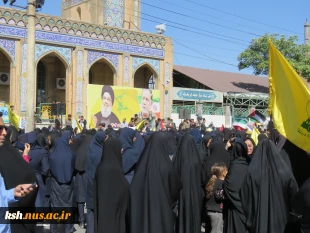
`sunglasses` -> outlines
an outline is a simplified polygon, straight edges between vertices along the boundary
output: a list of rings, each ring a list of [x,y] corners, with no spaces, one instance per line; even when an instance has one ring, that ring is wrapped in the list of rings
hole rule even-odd
[[[0,130],[1,130],[5,129],[7,132],[8,128],[8,127],[4,125],[0,125]]]

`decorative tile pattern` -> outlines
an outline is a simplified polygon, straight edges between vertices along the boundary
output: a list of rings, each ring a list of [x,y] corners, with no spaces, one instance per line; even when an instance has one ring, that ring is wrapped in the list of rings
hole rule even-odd
[[[66,8],[79,3],[84,1],[82,0],[68,0],[64,1],[64,8]]]
[[[77,75],[76,92],[76,114],[82,114],[83,100],[83,51],[78,51],[77,54]]]
[[[165,118],[166,118],[170,117],[169,106],[169,85],[171,85],[167,82],[170,80],[170,66],[168,62],[166,62],[165,67],[165,87],[164,104],[164,114]]]
[[[60,44],[74,46],[74,47],[79,46],[96,49],[113,51],[123,53],[128,53],[146,56],[164,58],[164,51],[160,49],[150,48],[146,48],[144,47],[131,45],[112,42],[97,40],[99,39],[84,38],[77,36],[67,35],[50,32],[36,31],[36,40],[56,44]],[[27,38],[27,32],[25,28],[21,28],[3,25],[0,25],[0,36],[9,36],[21,38]]]
[[[156,71],[158,77],[160,73],[160,62],[159,60],[144,58],[137,57],[133,57],[133,72],[135,72],[138,68],[144,64],[148,64],[149,65]]]
[[[126,56],[124,58],[124,86],[128,86],[129,80],[129,58],[130,57]]]
[[[53,51],[58,53],[59,54],[66,60],[69,65],[71,65],[71,49],[69,48],[60,47],[45,45],[40,44],[36,44],[35,53],[35,60],[37,61],[40,57],[46,53]]]
[[[124,16],[124,0],[105,0],[104,3],[104,19],[108,26],[115,27],[123,28]]]
[[[104,58],[110,62],[114,67],[117,72],[118,70],[119,62],[117,54],[106,53],[95,51],[88,50],[87,63],[89,68],[93,63],[101,58]]]
[[[22,47],[22,68],[20,80],[20,106],[21,112],[26,112],[26,99],[27,81],[27,44],[24,44]]]
[[[2,39],[0,39],[0,47],[4,49],[8,54],[11,58],[14,64],[15,64],[15,48],[16,50],[15,42],[14,40]]]

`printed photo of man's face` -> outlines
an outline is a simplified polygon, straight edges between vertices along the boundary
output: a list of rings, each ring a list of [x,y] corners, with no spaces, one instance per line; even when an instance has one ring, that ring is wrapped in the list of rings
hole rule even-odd
[[[112,100],[111,95],[107,92],[105,92],[102,97],[102,101],[101,112],[102,116],[106,118],[111,114],[112,110]]]
[[[142,112],[143,118],[147,118],[148,117],[152,107],[152,95],[151,90],[145,89],[142,92],[142,106],[141,104],[142,110],[141,108]]]

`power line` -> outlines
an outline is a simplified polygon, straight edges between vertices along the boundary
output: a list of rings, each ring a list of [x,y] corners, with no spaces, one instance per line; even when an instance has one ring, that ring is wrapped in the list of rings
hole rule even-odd
[[[176,7],[190,11],[196,13],[202,14],[202,15],[211,17],[217,19],[227,22],[235,24],[241,26],[256,30],[264,32],[267,32],[264,30],[260,29],[251,27],[251,26],[246,25],[230,21],[231,20],[226,20],[222,18],[207,14],[204,12],[197,11],[189,8],[184,7],[180,5],[174,4],[164,0],[160,0],[160,1]]]
[[[166,52],[170,52],[182,55],[199,59],[207,60],[210,61],[220,63],[227,65],[233,66],[235,67],[239,67],[236,65],[234,65],[230,63],[217,59],[211,57],[204,54],[189,47],[179,42],[174,39],[174,41],[175,41],[181,45],[193,51],[202,55],[207,58],[196,57],[191,55],[179,53],[173,51],[165,50]],[[199,34],[204,35],[210,37],[214,37],[212,36],[201,33],[193,31],[190,31],[197,34]],[[141,18],[146,20],[149,21],[156,23],[161,23],[159,22],[148,19],[146,19],[141,17]],[[181,27],[171,26],[173,27],[181,30],[185,30],[188,31],[188,29],[180,28]],[[242,44],[237,42],[228,40],[230,42],[239,44],[243,45]],[[100,5],[89,3],[92,5],[103,7],[105,6],[100,6]],[[218,38],[219,39],[225,40],[226,39]],[[135,15],[129,14],[127,14],[133,16]],[[125,12],[124,14],[126,14]]]
[[[204,22],[218,26],[229,29],[244,33],[260,37],[262,35],[260,35],[253,33],[245,31],[239,29],[233,28],[219,24],[212,22],[199,18],[188,15],[181,13],[165,9],[160,7],[154,6],[154,5],[139,1],[143,4],[157,9],[158,9],[169,12],[174,14],[181,15],[181,16],[193,19]]]
[[[130,11],[138,12],[145,15],[165,21],[169,22],[183,26],[187,27],[186,28],[182,28],[174,25],[168,24],[170,27],[189,32],[201,35],[212,38],[218,39],[229,42],[242,45],[246,45],[247,47],[247,44],[242,43],[235,41],[230,40],[215,36],[206,34],[188,29],[189,27],[192,28],[194,27],[192,27],[187,25],[181,24],[171,21],[154,16],[150,15],[137,11],[127,8],[126,9],[132,10]],[[149,19],[141,17],[139,18],[158,24],[162,24],[162,22],[156,21]],[[248,41],[237,39],[239,38],[227,37],[237,40],[246,42],[250,43]],[[207,32],[211,34],[213,34],[225,37],[227,36],[223,35],[222,35],[206,31]],[[88,4],[101,7],[105,7],[103,6],[91,3]],[[205,30],[198,28],[196,28],[196,30],[203,31],[205,31]],[[136,15],[125,13],[124,11],[124,14],[134,16]],[[116,5],[118,4],[115,4],[111,3],[111,4]]]
[[[178,40],[173,40],[176,42],[184,47],[185,47],[197,53],[206,57],[210,59],[212,59],[212,61],[216,61],[220,63],[226,64],[232,66],[237,67],[239,67],[233,64],[229,63],[216,59],[215,59],[204,54],[199,51],[196,50],[190,47],[183,44],[183,43],[176,41]]]
[[[181,39],[178,38],[179,41],[181,41],[197,45],[205,47],[207,47],[219,49],[230,51],[235,51],[239,52],[239,50],[232,49],[228,48],[224,48],[215,46],[211,46],[206,44],[202,44],[194,42]]]
[[[261,22],[248,18],[234,14],[224,11],[211,7],[208,6],[197,2],[195,2],[191,0],[186,0],[184,1],[190,2],[197,5],[216,11],[233,16],[239,18],[253,22],[267,26],[275,28],[289,32],[298,34],[303,35],[303,34],[289,30],[275,26]]]

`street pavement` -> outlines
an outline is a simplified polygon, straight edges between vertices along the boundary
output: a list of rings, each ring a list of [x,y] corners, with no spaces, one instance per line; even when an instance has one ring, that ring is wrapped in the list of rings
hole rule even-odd
[[[35,233],[50,233],[50,229],[49,226],[47,227],[40,226],[40,224],[38,224],[36,229]],[[75,229],[76,229],[75,233],[85,233],[86,230],[85,229],[81,229],[76,223],[75,225]],[[60,224],[60,226],[58,230],[59,233],[63,233],[64,232],[63,229],[60,228],[62,228]]]

